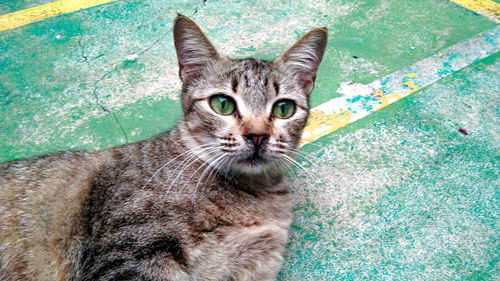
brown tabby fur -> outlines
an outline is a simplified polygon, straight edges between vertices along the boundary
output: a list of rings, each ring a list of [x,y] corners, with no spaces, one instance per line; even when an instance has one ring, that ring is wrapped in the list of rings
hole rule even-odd
[[[174,37],[179,63],[179,74],[183,82],[182,103],[184,114],[176,128],[155,138],[102,151],[64,152],[32,159],[9,162],[0,167],[0,280],[275,280],[281,264],[291,218],[289,186],[282,176],[292,159],[308,115],[308,98],[313,88],[315,75],[326,45],[326,29],[312,30],[273,63],[250,59],[232,60],[219,55],[200,29],[188,18],[179,15],[174,24]],[[236,111],[229,115],[218,114],[210,106],[210,96],[223,93],[236,101]],[[295,102],[295,113],[287,119],[279,119],[271,114],[273,104],[282,98]]]

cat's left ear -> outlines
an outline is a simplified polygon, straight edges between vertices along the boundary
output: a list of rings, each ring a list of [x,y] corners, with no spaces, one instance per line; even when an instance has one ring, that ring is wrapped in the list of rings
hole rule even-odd
[[[210,63],[214,60],[219,58],[219,56],[215,49],[208,39],[203,33],[201,29],[191,20],[185,16],[179,15],[175,21],[173,30],[174,36],[174,41],[178,59],[179,67],[179,76],[183,83],[187,84],[196,80]]]
[[[292,74],[297,75],[300,85],[308,96],[313,91],[317,70],[322,59],[327,42],[327,28],[319,28],[311,31],[306,34],[275,61],[272,63],[279,64],[283,64],[286,69],[292,72]]]

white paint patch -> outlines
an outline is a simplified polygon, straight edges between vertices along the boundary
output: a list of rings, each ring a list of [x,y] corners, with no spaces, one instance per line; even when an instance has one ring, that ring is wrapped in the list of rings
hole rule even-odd
[[[134,52],[134,53],[131,54],[126,57],[125,59],[129,61],[135,61],[139,56],[139,54]]]
[[[377,91],[381,88],[381,83],[377,80],[369,84],[356,83],[351,81],[346,82],[342,82],[341,81],[340,86],[337,90],[337,93],[344,95],[345,97],[368,96],[372,95],[373,97]]]

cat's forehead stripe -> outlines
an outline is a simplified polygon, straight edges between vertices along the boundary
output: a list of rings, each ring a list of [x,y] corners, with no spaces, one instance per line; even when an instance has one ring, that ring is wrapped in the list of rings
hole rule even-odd
[[[256,76],[258,76],[251,70],[253,69],[247,69],[243,74],[243,79],[247,88],[250,88],[255,87],[256,80]]]
[[[235,93],[237,92],[238,85],[239,83],[237,78],[236,77],[232,77],[232,82],[231,85],[232,83],[231,87],[234,94]]]
[[[257,113],[261,111],[272,97],[277,93],[270,88],[270,82],[275,80],[269,76],[272,75],[272,68],[269,63],[253,59],[245,59],[243,60],[235,60],[232,68],[224,74],[227,84],[233,93],[239,96],[240,100],[239,104],[243,103],[247,104]]]

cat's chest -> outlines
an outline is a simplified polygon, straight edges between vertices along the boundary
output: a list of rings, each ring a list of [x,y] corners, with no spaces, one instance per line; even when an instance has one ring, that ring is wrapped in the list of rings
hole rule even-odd
[[[215,195],[205,197],[196,202],[189,216],[188,226],[192,232],[202,236],[205,234],[214,232],[223,237],[224,231],[234,231],[257,228],[275,224],[278,225],[291,219],[291,196],[287,193],[273,193],[256,195],[239,191],[237,192],[219,192]]]
[[[281,257],[288,239],[288,231],[291,221],[290,199],[289,195],[270,195],[272,198],[245,200],[229,202],[225,200],[217,201],[205,201],[203,206],[199,206],[198,213],[192,217],[188,225],[190,235],[184,236],[187,253],[190,259],[193,271],[198,271],[203,275],[219,276],[221,280],[225,280],[223,276],[233,276],[235,268],[233,268],[235,264],[244,265],[248,263],[248,267],[253,267],[256,263],[268,261],[276,257]],[[251,261],[245,260],[251,257]]]

